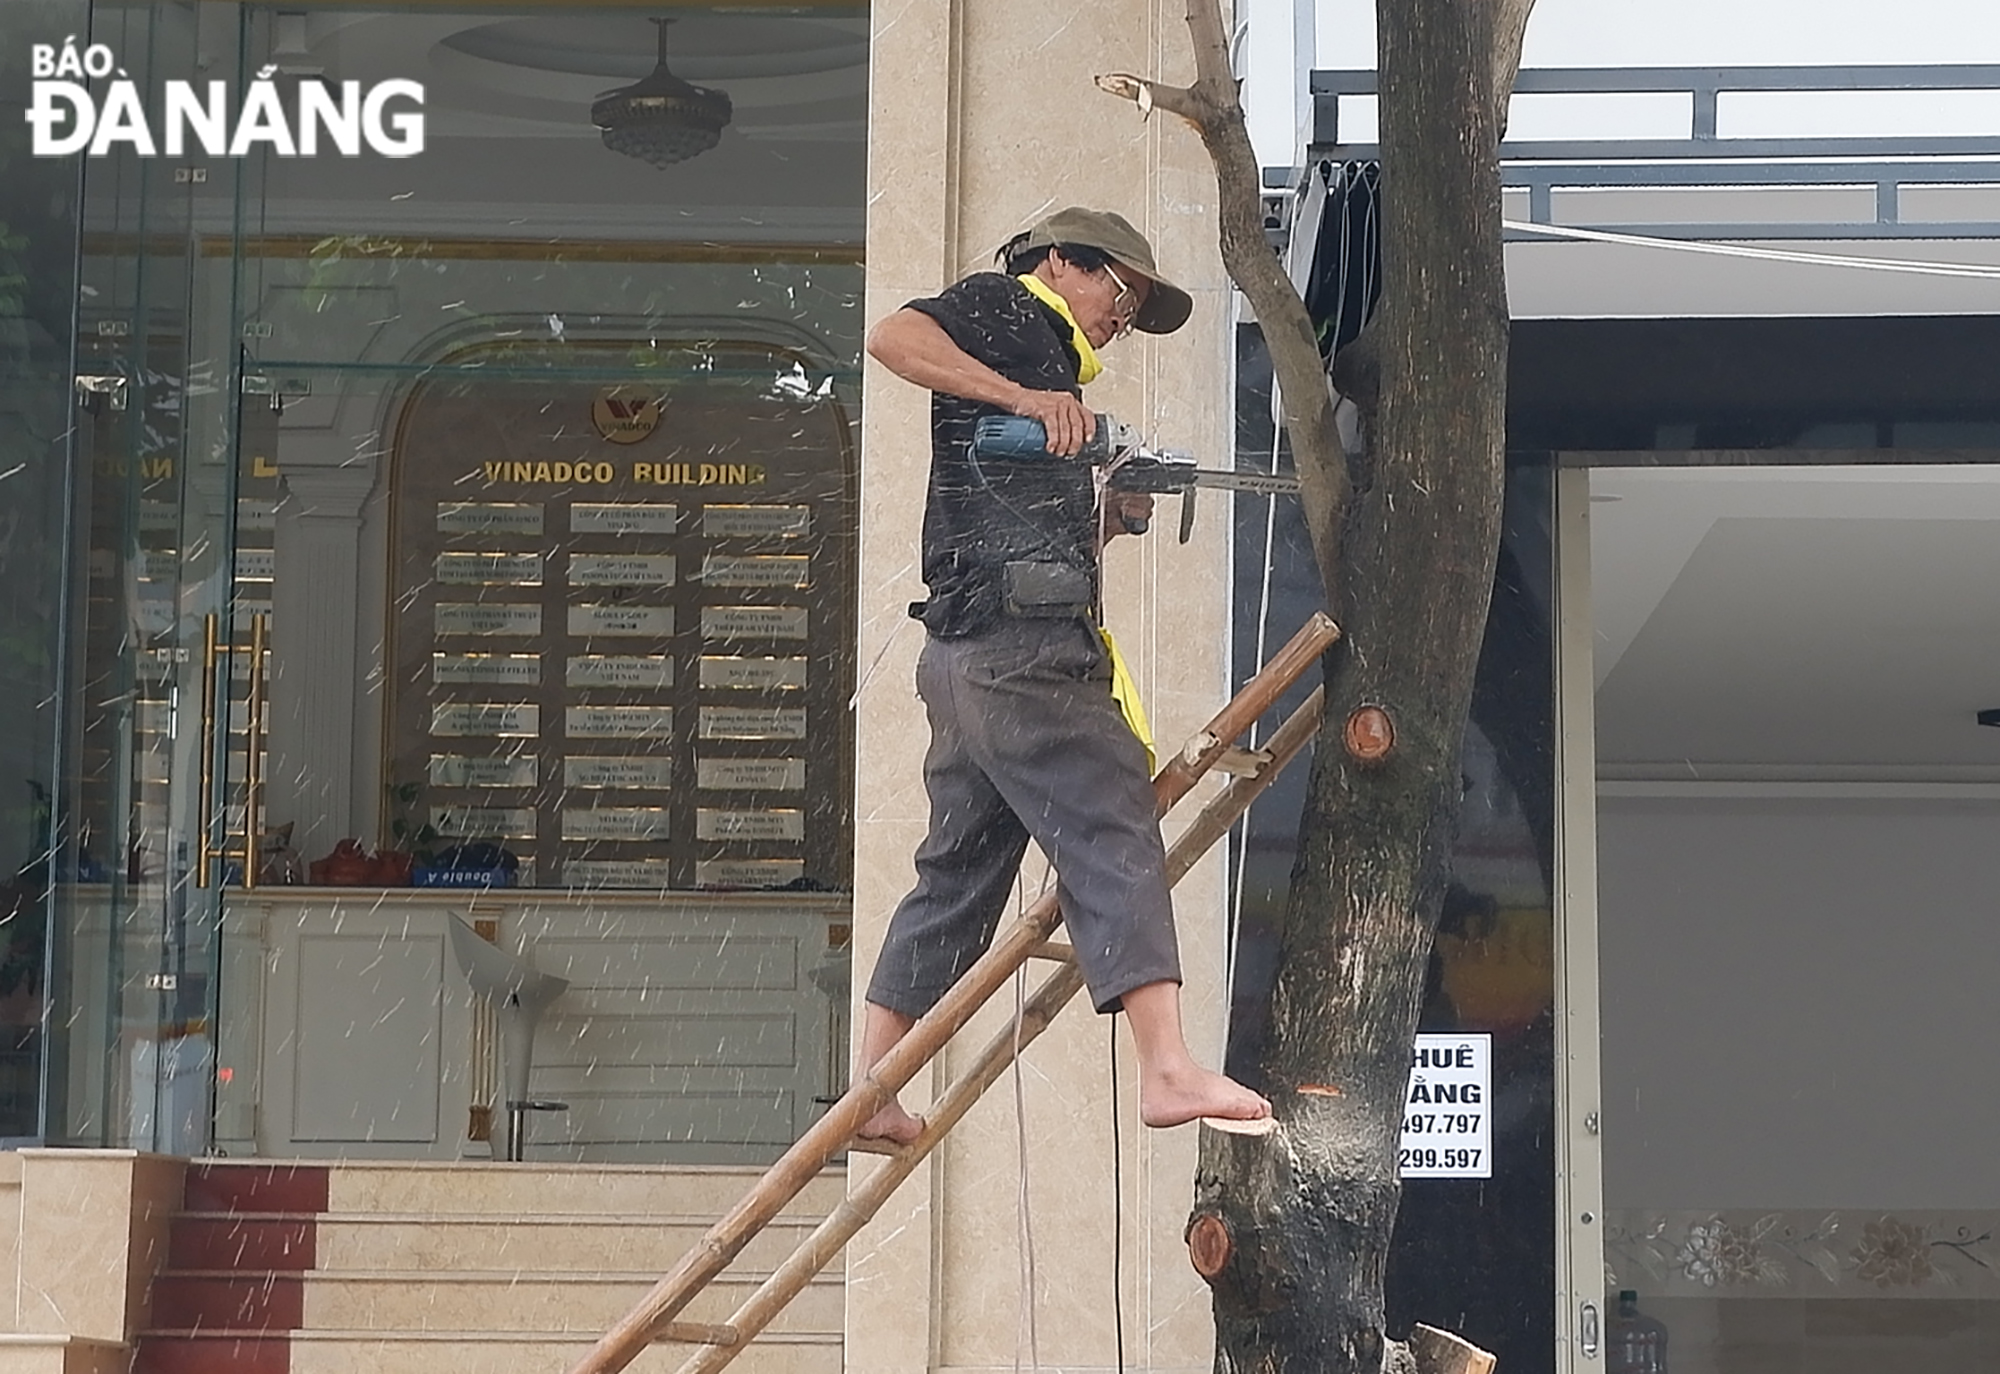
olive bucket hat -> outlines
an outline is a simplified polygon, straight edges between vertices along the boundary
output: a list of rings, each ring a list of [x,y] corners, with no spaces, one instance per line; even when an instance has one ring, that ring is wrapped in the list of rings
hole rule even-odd
[[[1116,213],[1073,206],[1057,211],[1032,226],[1022,247],[1031,248],[1068,244],[1086,246],[1104,251],[1120,264],[1146,276],[1154,284],[1132,324],[1136,330],[1162,336],[1175,331],[1189,319],[1193,303],[1188,293],[1163,277],[1156,266],[1153,251],[1146,238],[1125,218]]]

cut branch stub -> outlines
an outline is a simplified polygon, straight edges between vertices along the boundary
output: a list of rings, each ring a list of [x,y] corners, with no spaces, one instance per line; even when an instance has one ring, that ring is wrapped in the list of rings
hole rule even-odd
[[[1491,1374],[1496,1364],[1496,1357],[1457,1336],[1432,1327],[1418,1325],[1413,1329],[1407,1345],[1419,1374]]]
[[[1344,723],[1343,741],[1348,754],[1360,764],[1379,764],[1393,750],[1396,740],[1396,732],[1393,720],[1385,708],[1376,704],[1364,704],[1351,712]]]
[[[1197,1273],[1206,1280],[1213,1280],[1223,1273],[1234,1253],[1234,1244],[1228,1225],[1221,1217],[1211,1213],[1203,1213],[1195,1217],[1188,1228],[1186,1240],[1192,1264]]]

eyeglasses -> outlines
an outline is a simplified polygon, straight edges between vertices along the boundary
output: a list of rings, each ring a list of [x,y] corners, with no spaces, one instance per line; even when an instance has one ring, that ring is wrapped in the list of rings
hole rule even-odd
[[[1103,269],[1118,289],[1111,308],[1119,324],[1114,338],[1124,338],[1133,331],[1141,302],[1139,295],[1120,277],[1112,266],[1107,263]]]

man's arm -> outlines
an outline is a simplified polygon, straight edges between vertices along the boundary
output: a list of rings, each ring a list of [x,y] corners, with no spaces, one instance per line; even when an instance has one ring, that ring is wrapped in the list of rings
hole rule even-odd
[[[867,334],[867,352],[901,378],[926,389],[1002,407],[1009,412],[1041,421],[1048,435],[1048,452],[1072,457],[1094,433],[1095,417],[1076,397],[1066,392],[1032,390],[1008,379],[958,347],[940,325],[927,314],[905,307],[880,320]]]

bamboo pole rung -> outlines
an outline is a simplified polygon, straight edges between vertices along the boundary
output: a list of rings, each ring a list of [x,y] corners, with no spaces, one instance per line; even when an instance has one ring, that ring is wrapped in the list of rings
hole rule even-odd
[[[1224,750],[1212,766],[1212,771],[1220,772],[1233,777],[1257,778],[1272,761],[1269,749],[1249,750],[1231,747]]]
[[[677,1321],[668,1322],[656,1338],[665,1341],[730,1348],[742,1343],[742,1333],[733,1325]]]
[[[1067,942],[1050,939],[1043,941],[1029,952],[1031,958],[1035,958],[1073,964],[1076,960],[1076,954],[1073,946]]]
[[[848,1151],[893,1156],[900,1154],[909,1147],[894,1141],[878,1137],[861,1137],[857,1136],[849,1144]]]

